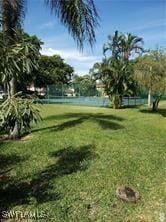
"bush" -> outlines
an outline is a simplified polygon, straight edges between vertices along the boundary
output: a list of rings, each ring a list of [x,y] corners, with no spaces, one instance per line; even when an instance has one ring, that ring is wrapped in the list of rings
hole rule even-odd
[[[10,97],[5,100],[0,106],[0,126],[7,131],[11,138],[18,138],[22,136],[25,133],[29,132],[31,127],[31,123],[33,122],[37,123],[37,121],[41,120],[41,115],[40,117],[39,109],[33,104],[33,100],[28,98],[23,98],[18,94],[15,95]]]

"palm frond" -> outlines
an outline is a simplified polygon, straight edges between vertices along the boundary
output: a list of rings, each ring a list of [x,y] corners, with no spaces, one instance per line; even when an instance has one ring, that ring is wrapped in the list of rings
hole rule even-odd
[[[0,12],[2,19],[2,27],[4,32],[8,38],[13,38],[15,30],[20,29],[21,27],[22,22],[24,17],[25,17],[25,10],[26,0],[1,0],[0,5]]]
[[[99,24],[99,17],[95,7],[94,2],[93,0],[45,0],[45,2],[50,8],[52,13],[54,13],[59,19],[62,24],[67,28],[69,32],[76,41],[79,48],[83,50],[83,43],[85,42],[89,42],[91,46],[92,46],[96,39],[95,36],[95,29]]]

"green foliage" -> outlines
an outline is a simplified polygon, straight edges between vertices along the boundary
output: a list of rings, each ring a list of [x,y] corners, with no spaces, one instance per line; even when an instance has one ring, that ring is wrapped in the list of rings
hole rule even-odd
[[[166,51],[164,50],[154,50],[149,52],[143,56],[139,57],[135,60],[134,71],[136,81],[138,82],[141,87],[148,91],[149,90],[151,90],[153,94],[164,94],[166,91]]]
[[[166,92],[166,51],[164,50],[154,50],[149,52],[143,56],[136,59],[134,67],[134,73],[135,79],[143,90],[147,92],[151,92],[154,98],[153,104],[152,108],[154,111],[158,109],[158,105],[161,98]]]
[[[1,32],[0,45],[0,69],[1,79],[3,83],[8,85],[8,94],[10,94],[10,87],[9,83],[12,78],[14,77],[17,84],[16,89],[19,85],[23,85],[26,81],[26,75],[31,74],[32,70],[37,69],[38,67],[38,60],[40,55],[39,51],[41,42],[34,36],[30,37],[29,35],[22,32],[22,31],[18,31],[20,32],[15,33],[16,37],[15,36],[16,42],[9,46],[4,42],[3,34]]]
[[[69,83],[72,77],[74,71],[72,67],[66,63],[64,61],[59,55],[49,56],[42,55],[39,60],[39,66],[37,70],[32,73],[32,76],[35,86],[40,87],[46,86],[47,85],[60,83],[67,84]]]
[[[78,46],[82,49],[83,43],[87,41],[92,45],[95,41],[95,29],[98,25],[99,17],[95,7],[94,1],[92,0],[76,1],[78,0],[63,1],[43,0],[50,9],[50,10],[60,21],[68,30],[68,31],[73,37],[76,41]],[[26,9],[25,5],[26,5],[25,0],[0,0],[0,11],[2,14],[2,20],[3,28],[5,32],[7,37],[13,37],[13,30],[20,28],[25,15]]]
[[[108,36],[108,41],[103,47],[103,52],[105,57],[101,63],[96,63],[90,71],[96,79],[101,80],[104,85],[105,92],[109,97],[112,101],[114,108],[120,108],[122,104],[122,96],[127,95],[136,94],[137,86],[136,82],[133,77],[133,61],[130,61],[129,58],[132,52],[138,53],[144,51],[140,44],[143,44],[143,39],[129,33],[125,34],[122,34],[115,30],[115,34],[112,36]],[[111,57],[106,58],[106,53],[107,51],[111,52]]]
[[[130,33],[128,33],[124,34],[117,31],[115,31],[114,35],[110,36],[109,34],[108,38],[108,42],[103,46],[103,52],[105,56],[106,52],[111,52],[112,57],[117,58],[117,59],[122,57],[127,60],[128,60],[131,55],[131,53],[140,53],[144,52],[144,50],[142,46],[143,42],[143,39]]]
[[[75,75],[73,79],[74,88],[77,95],[82,96],[96,96],[98,93],[96,89],[96,81],[89,75],[79,76]]]
[[[52,12],[56,15],[64,26],[68,29],[69,33],[73,36],[74,40],[76,40],[78,46],[82,49],[83,45],[84,40],[85,41],[89,42],[91,46],[95,41],[95,29],[98,25],[98,23],[99,17],[95,7],[94,1],[92,0],[76,1],[78,0],[63,1],[59,1],[45,0],[45,1],[50,7]]]
[[[120,108],[122,100],[121,101],[122,96],[126,96],[131,95],[136,93],[136,84],[133,79],[132,75],[133,69],[133,63],[129,61],[125,61],[123,58],[119,59],[113,58],[114,57],[107,59],[103,59],[103,61],[104,62],[95,64],[92,70],[90,71],[92,72],[95,79],[100,79],[104,85],[104,89],[107,96],[108,95],[111,100],[112,100],[114,108]]]
[[[0,106],[0,126],[6,130],[9,133],[13,132],[16,125],[17,125],[18,135],[16,136],[20,137],[23,133],[25,133],[30,130],[30,125],[32,122],[37,123],[37,121],[41,120],[40,114],[39,113],[39,109],[33,104],[33,100],[31,99],[26,98],[26,99],[19,96],[21,95],[17,94],[15,95],[10,97],[5,100]]]

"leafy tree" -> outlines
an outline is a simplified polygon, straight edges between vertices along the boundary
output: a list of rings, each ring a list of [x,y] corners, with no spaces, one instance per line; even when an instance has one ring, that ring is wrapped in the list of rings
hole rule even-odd
[[[74,85],[75,90],[77,95],[82,96],[96,96],[98,92],[97,93],[96,87],[96,83],[95,79],[93,79],[90,75],[86,75],[80,76],[75,75],[72,82]]]
[[[19,98],[20,95],[14,93],[16,89],[16,83],[18,84],[23,74],[27,73],[31,73],[34,69],[38,67],[39,50],[39,46],[33,43],[26,37],[19,32],[16,35],[16,42],[12,44],[8,45],[4,44],[3,39],[0,39],[0,70],[2,78],[2,82],[7,86],[8,96],[7,101],[3,102],[0,108],[0,113],[1,117],[0,119],[0,123],[5,129],[9,128],[10,137],[14,139],[19,137],[23,133],[22,128],[29,125],[29,121],[32,121],[35,114],[35,108],[29,110],[29,103],[26,99],[23,103],[23,99]],[[14,88],[11,84],[11,80],[14,85]],[[10,127],[12,123],[15,126]],[[28,112],[32,111],[32,115]],[[27,114],[23,115],[25,111]],[[29,117],[26,115],[31,115]]]
[[[33,80],[36,87],[42,87],[51,84],[55,84],[59,83],[68,84],[70,81],[73,75],[74,70],[73,69],[71,66],[64,62],[64,61],[59,55],[49,56],[42,55],[39,60],[39,68],[33,74]]]
[[[0,68],[1,78],[2,82],[6,85],[8,93],[8,97],[12,96],[15,92],[16,91],[19,84],[23,84],[23,79],[25,83],[26,74],[30,74],[33,70],[38,68],[38,60],[40,55],[39,51],[40,47],[40,42],[36,42],[38,41],[36,37],[31,37],[21,31],[20,31],[16,33],[15,34],[15,42],[12,43],[14,44],[9,45],[4,43],[3,37],[3,33],[1,33],[0,44]],[[11,78],[12,80],[12,84],[15,84],[13,85],[15,86],[11,85]]]
[[[32,56],[34,55],[29,53],[29,54],[28,58],[32,60],[33,62],[35,59],[35,66],[31,66],[31,70],[25,69],[29,67],[27,65],[24,69],[24,64],[20,66],[20,72],[17,71],[16,75],[14,76],[15,80],[15,91],[18,92],[23,91],[21,92],[27,93],[27,85],[29,85],[34,77],[34,72],[36,72],[39,68],[38,62],[40,61],[40,55],[39,50],[41,49],[41,45],[44,43],[34,35],[35,36],[30,36],[30,35],[26,33],[22,30],[18,32],[16,41],[19,44],[23,42],[25,42],[25,44],[32,45],[35,49],[36,47],[36,52],[39,54],[34,57]],[[2,76],[6,76],[5,75],[3,72],[3,70],[1,70]],[[25,55],[25,59],[26,57],[28,55]],[[0,59],[1,61],[1,57]]]
[[[157,110],[158,106],[160,100],[162,95],[166,92],[166,54],[165,50],[153,50],[141,57],[138,57],[135,64],[134,69],[135,78],[139,85],[144,89],[149,92],[148,101],[149,106],[151,106],[151,94],[155,97],[152,108],[153,110]]]

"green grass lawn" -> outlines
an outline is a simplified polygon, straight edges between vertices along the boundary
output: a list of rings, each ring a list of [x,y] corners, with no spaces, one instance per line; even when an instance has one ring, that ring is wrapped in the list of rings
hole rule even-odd
[[[162,108],[158,114],[134,108],[130,109],[115,110],[107,108],[98,108],[58,105],[42,105],[42,111],[43,121],[33,128],[30,136],[24,138],[24,140],[12,142],[7,141],[0,144],[0,163],[1,171],[11,168],[9,175],[10,177],[0,182],[0,210],[14,210],[46,212],[49,218],[42,221],[69,222],[86,222],[90,221],[101,222],[158,222],[160,214],[166,213],[165,203],[166,197],[166,128],[166,103],[162,101],[161,106]],[[130,185],[135,187],[141,194],[141,199],[136,203],[128,203],[118,200],[115,194],[116,188],[121,185]]]

